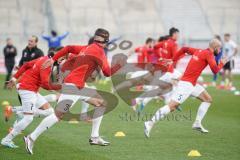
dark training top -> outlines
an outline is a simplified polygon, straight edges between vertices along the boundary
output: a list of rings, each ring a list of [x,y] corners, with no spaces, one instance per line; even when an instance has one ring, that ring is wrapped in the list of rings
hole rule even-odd
[[[22,56],[20,61],[19,63],[19,67],[23,65],[23,64],[27,62],[38,58],[44,56],[43,51],[40,49],[36,47],[35,47],[31,49],[30,50],[27,46],[22,52]]]
[[[5,60],[5,64],[11,64],[9,63],[14,64],[15,62],[15,57],[17,54],[17,50],[15,46],[11,45],[6,45],[3,50]]]

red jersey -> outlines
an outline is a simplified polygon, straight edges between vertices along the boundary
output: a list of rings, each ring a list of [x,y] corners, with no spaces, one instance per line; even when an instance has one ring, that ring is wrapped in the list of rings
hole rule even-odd
[[[213,52],[210,51],[210,49],[206,49],[204,50],[185,47],[184,47],[182,48],[186,51],[184,52],[178,52],[178,54],[174,56],[173,60],[177,60],[186,52],[192,55],[192,57],[189,62],[185,71],[181,79],[183,81],[187,81],[193,84],[194,85],[196,85],[197,80],[207,65],[209,65],[213,73],[215,74],[220,71],[223,66],[223,63],[220,62],[219,65],[217,65]]]
[[[49,80],[51,71],[51,67],[49,67],[45,69],[41,69],[42,65],[48,58],[49,57],[45,56],[28,62],[23,65],[14,76],[14,78],[19,79],[18,84],[19,85],[18,89],[25,90],[33,91],[34,92],[38,92],[40,86],[45,89],[48,90],[56,90],[60,89],[60,86],[56,86],[52,85],[49,84]]]
[[[162,41],[158,43],[154,46],[155,52],[158,52],[159,56],[165,59],[172,59],[175,54],[176,54],[178,49],[178,44],[177,46],[176,40],[175,40],[171,38],[168,39],[163,41]]]
[[[137,53],[137,61],[138,65],[140,63],[145,63],[145,61],[147,53],[146,54],[147,50],[147,47],[143,46],[135,48],[135,52]]]
[[[71,83],[75,84],[78,88],[80,88],[84,87],[85,83],[89,76],[91,76],[92,72],[93,72],[100,67],[103,72],[105,76],[109,76],[118,70],[121,66],[117,64],[111,68],[110,67],[106,56],[104,52],[103,48],[96,43],[92,43],[94,44],[83,46],[67,46],[62,49],[56,53],[53,57],[54,62],[55,61],[61,57],[69,53],[71,53],[77,55],[77,56],[70,59],[65,62],[62,67],[61,71],[64,72],[71,72],[64,78],[64,83]]]
[[[137,63],[150,63],[152,62],[152,58],[154,54],[154,52],[153,48],[150,48],[146,46],[141,46],[143,47],[137,47],[135,50],[135,51],[137,54]]]
[[[154,46],[154,49],[157,56],[158,54],[158,59],[159,59],[158,63],[162,65],[164,65],[165,62],[164,61],[164,59],[168,59],[172,60],[173,56],[177,54],[178,46],[176,42],[177,41],[171,38],[168,39],[163,41],[162,41],[158,43]],[[174,66],[177,64],[175,63],[173,64],[168,66],[168,72],[173,72],[174,68]],[[161,58],[163,61],[163,62],[161,62]]]

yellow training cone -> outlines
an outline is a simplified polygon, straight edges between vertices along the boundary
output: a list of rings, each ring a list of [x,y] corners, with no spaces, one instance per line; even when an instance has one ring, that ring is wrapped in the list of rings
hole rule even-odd
[[[80,122],[75,119],[72,119],[68,121],[70,122],[68,123],[73,124],[78,124]]]
[[[2,104],[2,106],[6,106],[10,105],[8,101],[3,101]]]
[[[188,156],[193,157],[198,157],[202,155],[196,150],[191,150],[188,154]]]
[[[115,137],[124,137],[126,135],[121,131],[115,133]]]

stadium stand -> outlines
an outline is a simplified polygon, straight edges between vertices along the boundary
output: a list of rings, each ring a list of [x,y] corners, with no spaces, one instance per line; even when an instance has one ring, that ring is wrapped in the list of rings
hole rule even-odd
[[[164,25],[166,29],[175,26],[180,29],[181,33],[183,39],[194,40],[204,40],[209,39],[212,37],[210,28],[205,18],[205,16],[200,6],[197,1],[189,0],[172,0],[170,4],[168,0],[156,0],[156,3],[158,7],[158,10],[159,14],[163,20]]]
[[[28,0],[0,0],[0,48],[2,49],[5,44],[5,39],[10,36],[14,41],[19,51],[26,45],[28,36],[32,34],[40,36],[43,32],[47,34],[52,29],[56,29],[60,34],[66,31],[70,31],[70,35],[64,41],[65,44],[70,43],[86,43],[88,39],[87,33],[91,35],[93,31],[98,27],[103,27],[110,30],[112,37],[122,35],[126,38],[134,41],[135,45],[143,43],[145,38],[149,36],[156,38],[167,33],[169,27],[174,26],[178,27],[181,32],[181,40],[180,44],[205,44],[207,40],[217,33],[222,35],[226,32],[232,33],[234,41],[240,42],[240,0],[234,0],[172,0],[170,4],[168,0],[151,0],[147,1],[131,0],[123,0],[120,2],[113,0],[96,0],[92,1],[86,0],[77,1],[71,0],[36,0],[32,1]],[[39,47],[46,51],[47,49],[47,43],[40,40]]]
[[[230,33],[235,40],[240,41],[240,15],[240,1],[238,0],[210,0],[212,1],[206,0],[199,0],[202,7],[206,15],[206,17],[214,34],[219,34]]]

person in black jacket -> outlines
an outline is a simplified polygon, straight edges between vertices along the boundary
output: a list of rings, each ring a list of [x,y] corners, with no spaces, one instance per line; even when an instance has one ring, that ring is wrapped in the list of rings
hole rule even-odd
[[[12,40],[9,38],[8,37],[6,41],[7,43],[3,50],[5,62],[5,65],[7,72],[4,88],[5,89],[6,89],[6,85],[7,83],[10,79],[14,65],[15,65],[15,58],[17,54],[17,50],[15,46],[13,46]]]
[[[33,35],[34,36],[32,36],[29,38],[27,47],[22,51],[22,55],[21,59],[19,63],[19,67],[20,67],[25,63],[32,60],[36,59],[42,56],[44,56],[43,51],[37,47],[38,39],[38,37]]]

